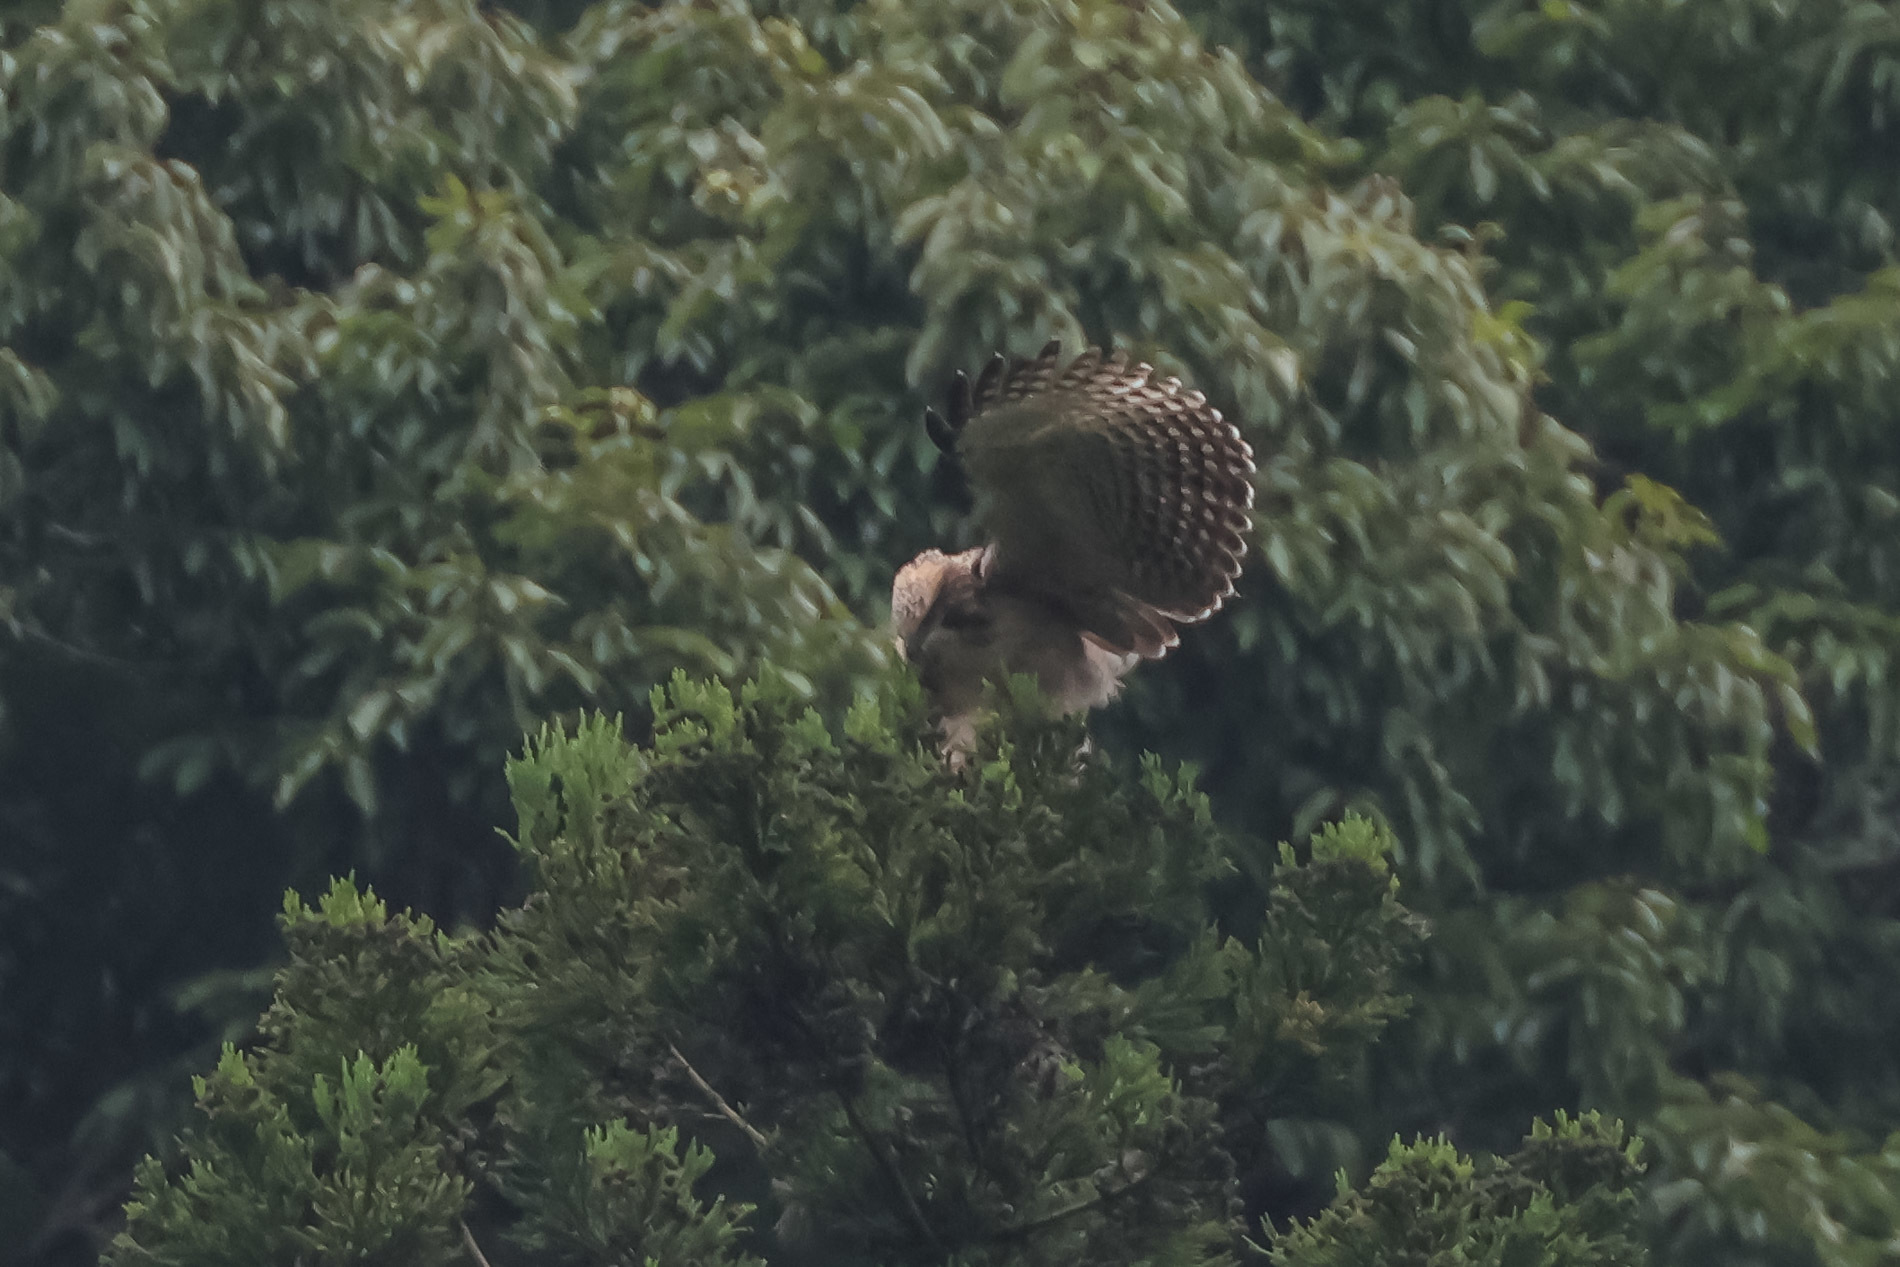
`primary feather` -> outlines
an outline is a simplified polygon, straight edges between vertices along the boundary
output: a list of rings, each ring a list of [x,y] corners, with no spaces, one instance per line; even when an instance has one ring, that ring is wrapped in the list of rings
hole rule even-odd
[[[902,644],[947,716],[973,706],[982,682],[1006,672],[1033,672],[1061,708],[1089,707],[1105,701],[1137,658],[1158,658],[1179,641],[1176,626],[1205,619],[1222,606],[1242,568],[1253,497],[1251,448],[1200,392],[1092,348],[1065,364],[1054,341],[1035,358],[1011,362],[996,356],[973,383],[958,373],[943,414],[927,410],[926,428],[939,447],[954,453],[970,476],[988,544],[954,557],[928,551],[898,573],[892,607]]]

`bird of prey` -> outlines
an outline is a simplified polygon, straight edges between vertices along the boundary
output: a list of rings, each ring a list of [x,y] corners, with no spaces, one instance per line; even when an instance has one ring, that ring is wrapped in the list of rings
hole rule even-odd
[[[985,684],[1018,672],[1035,677],[1047,701],[1064,713],[1101,706],[1117,694],[1123,676],[1143,659],[1158,659],[1179,642],[1177,625],[1203,621],[1223,606],[1241,569],[1253,497],[1251,448],[1200,392],[1092,348],[1065,364],[1056,341],[1031,360],[993,359],[973,384],[960,372],[953,379],[946,412],[925,411],[927,432],[941,450],[956,457],[970,478],[986,544],[954,555],[928,549],[899,570],[893,583],[892,612],[899,651],[917,671],[952,752],[969,751]]]

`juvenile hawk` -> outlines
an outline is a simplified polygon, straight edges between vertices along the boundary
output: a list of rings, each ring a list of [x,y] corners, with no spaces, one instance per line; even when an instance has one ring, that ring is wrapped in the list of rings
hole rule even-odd
[[[953,381],[946,414],[926,410],[927,432],[942,451],[956,455],[972,482],[987,544],[955,555],[929,549],[899,570],[893,584],[893,619],[901,653],[916,668],[953,749],[968,749],[984,683],[1015,673],[1033,674],[1048,700],[1064,712],[1100,706],[1117,694],[1121,678],[1141,659],[1158,659],[1179,641],[1176,626],[1205,620],[1224,604],[1241,569],[1253,497],[1251,448],[1198,391],[1092,348],[1063,366],[1059,342],[1050,342],[1034,360],[1009,362],[997,355],[973,384],[960,372]]]

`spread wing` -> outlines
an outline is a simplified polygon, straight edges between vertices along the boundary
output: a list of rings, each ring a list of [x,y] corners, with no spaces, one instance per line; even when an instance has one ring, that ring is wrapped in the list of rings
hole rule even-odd
[[[993,360],[973,386],[958,374],[946,414],[925,416],[933,440],[956,453],[971,477],[989,543],[982,564],[985,585],[1037,594],[1069,609],[1084,632],[1109,649],[1157,658],[1179,639],[1173,624],[1207,619],[1231,595],[1242,564],[1253,496],[1251,448],[1203,395],[1172,378],[1157,379],[1151,367],[1090,349],[1064,365],[1056,342],[1031,361]]]

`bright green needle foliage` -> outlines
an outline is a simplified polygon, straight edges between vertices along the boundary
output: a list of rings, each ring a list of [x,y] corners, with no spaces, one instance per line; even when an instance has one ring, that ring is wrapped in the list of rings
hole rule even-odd
[[[1559,1113],[1554,1126],[1539,1121],[1517,1152],[1507,1158],[1472,1161],[1441,1138],[1407,1145],[1394,1141],[1385,1160],[1357,1192],[1341,1178],[1341,1196],[1328,1211],[1271,1239],[1273,1267],[1463,1267],[1477,1264],[1522,1267],[1622,1267],[1647,1261],[1643,1247],[1630,1236],[1638,1205],[1639,1143],[1625,1139],[1622,1126],[1592,1113],[1575,1120]]]
[[[128,1239],[115,1247],[113,1260],[121,1263],[222,1264],[299,1261],[444,1264],[456,1259],[454,1229],[470,1185],[449,1167],[444,1135],[434,1113],[428,1071],[406,1045],[381,1064],[360,1053],[330,1076],[319,1074],[292,1088],[260,1074],[255,1062],[228,1047],[216,1073],[195,1083],[201,1107],[210,1118],[184,1176],[167,1184],[163,1165],[149,1160],[139,1171],[140,1196],[127,1209],[132,1228],[164,1228],[149,1246]]]
[[[509,770],[534,892],[490,934],[450,937],[339,880],[314,909],[292,898],[283,917],[290,953],[258,1043],[198,1083],[202,1112],[177,1167],[148,1160],[111,1263],[209,1266],[279,1262],[441,1263],[485,1242],[496,1263],[1235,1263],[1267,1208],[1244,1194],[1266,1158],[1259,1123],[1324,1101],[1406,1003],[1397,986],[1420,935],[1397,899],[1389,834],[1357,818],[1276,855],[1220,833],[1190,781],[1150,759],[1138,772],[1078,748],[1078,726],[1021,717],[990,729],[970,769],[950,772],[936,756],[915,686],[899,681],[828,725],[782,675],[768,673],[738,691],[678,676],[654,698],[655,739],[635,750],[603,719],[539,735]]]

